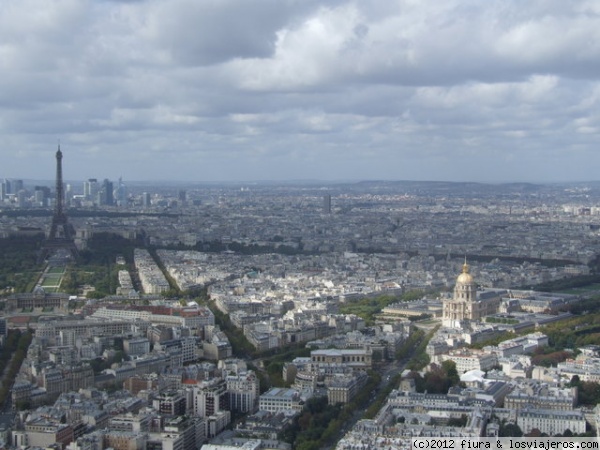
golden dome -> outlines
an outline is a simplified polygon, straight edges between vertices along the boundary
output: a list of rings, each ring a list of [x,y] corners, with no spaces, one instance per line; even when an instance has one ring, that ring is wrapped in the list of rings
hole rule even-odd
[[[459,284],[474,284],[474,280],[473,276],[469,273],[469,265],[465,262],[463,265],[462,272],[458,277],[456,283]]]

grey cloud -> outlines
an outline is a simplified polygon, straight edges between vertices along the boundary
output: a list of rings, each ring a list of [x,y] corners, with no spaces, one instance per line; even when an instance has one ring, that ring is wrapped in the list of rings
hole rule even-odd
[[[73,170],[73,175],[138,179],[167,177],[159,162],[166,157],[181,179],[390,178],[463,179],[497,181],[535,176],[536,180],[598,177],[593,169],[600,161],[595,151],[600,131],[600,43],[600,8],[587,1],[450,0],[446,1],[335,0],[170,0],[81,2],[77,0],[61,0],[50,4],[44,0],[6,0],[0,15],[0,129],[7,144],[1,177],[51,177],[53,143],[60,137],[65,153],[65,170]],[[39,161],[50,153],[47,167]]]
[[[556,73],[572,77],[580,77],[597,72],[600,57],[600,31],[597,13],[586,11],[564,14],[564,6],[555,6],[549,3],[546,11],[540,12],[539,4],[512,2],[435,2],[427,1],[408,8],[400,3],[394,14],[374,20],[367,25],[363,22],[368,13],[361,9],[361,3],[343,8],[329,8],[327,13],[319,16],[321,36],[314,34],[315,27],[306,22],[289,29],[284,39],[279,40],[277,50],[273,57],[262,61],[243,62],[234,67],[243,68],[241,86],[261,89],[270,85],[303,88],[309,85],[347,80],[412,85],[449,85],[473,80],[492,82],[523,79],[532,74]],[[305,77],[296,76],[303,65],[307,73]],[[300,53],[307,56],[302,58],[294,56]]]
[[[188,65],[208,65],[220,63],[234,58],[267,57],[272,55],[278,30],[302,16],[315,7],[315,1],[266,0],[258,2],[233,0],[206,1],[184,0],[159,3],[150,13],[141,34],[167,53],[173,63]]]

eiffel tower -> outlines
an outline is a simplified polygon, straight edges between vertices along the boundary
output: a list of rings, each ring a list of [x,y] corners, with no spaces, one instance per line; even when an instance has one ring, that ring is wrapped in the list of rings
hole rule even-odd
[[[48,257],[56,255],[64,255],[64,257],[69,257],[76,260],[78,256],[78,251],[74,241],[74,230],[67,217],[64,211],[64,195],[62,175],[62,153],[59,145],[56,154],[56,172],[55,205],[50,232],[43,244],[39,256],[39,262],[45,261]]]

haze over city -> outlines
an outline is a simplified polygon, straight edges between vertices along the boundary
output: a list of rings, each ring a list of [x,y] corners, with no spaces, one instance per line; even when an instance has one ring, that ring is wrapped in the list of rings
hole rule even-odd
[[[416,1],[284,0],[160,1],[6,0],[0,12],[0,131],[3,137],[1,176],[51,180],[58,139],[65,154],[64,179],[84,179],[95,176],[133,180],[246,181],[308,179],[331,180],[389,179],[468,181],[564,181],[597,180],[600,85],[600,5],[592,1]]]

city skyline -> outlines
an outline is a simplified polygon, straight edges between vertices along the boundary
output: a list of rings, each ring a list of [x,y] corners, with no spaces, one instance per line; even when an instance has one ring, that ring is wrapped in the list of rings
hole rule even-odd
[[[203,182],[318,180],[328,181],[403,180],[499,182],[596,181],[600,155],[595,150],[599,130],[600,74],[600,8],[592,2],[538,2],[453,0],[442,4],[432,1],[291,1],[98,1],[61,0],[50,4],[41,0],[8,1],[0,16],[0,130],[4,138],[1,178],[49,180],[58,139],[65,154],[64,180],[84,180],[90,177],[136,180]]]

